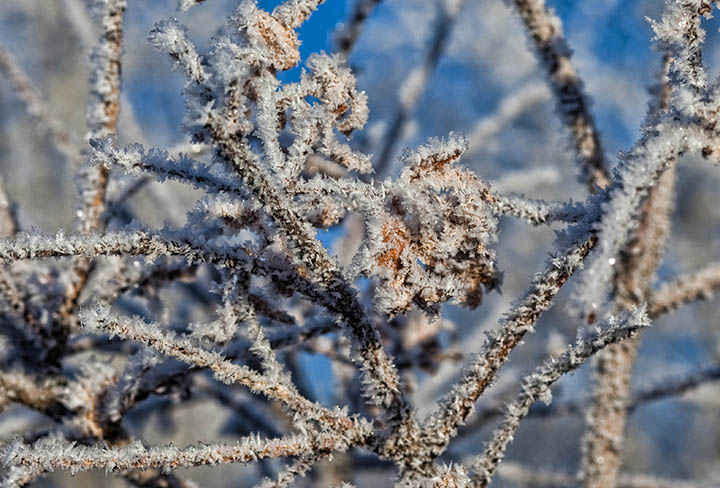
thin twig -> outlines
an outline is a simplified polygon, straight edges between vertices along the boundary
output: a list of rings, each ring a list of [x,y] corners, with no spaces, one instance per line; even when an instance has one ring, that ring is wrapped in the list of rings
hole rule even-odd
[[[513,4],[528,33],[541,64],[547,75],[553,90],[558,114],[571,136],[571,140],[580,168],[580,179],[593,193],[597,187],[604,188],[610,181],[610,175],[595,123],[589,110],[588,96],[584,93],[583,85],[571,60],[571,51],[563,37],[561,20],[550,10],[546,7],[544,0],[513,0]]]

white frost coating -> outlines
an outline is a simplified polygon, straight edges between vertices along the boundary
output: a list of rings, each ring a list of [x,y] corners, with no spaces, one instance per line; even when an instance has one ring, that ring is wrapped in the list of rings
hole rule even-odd
[[[527,221],[532,224],[537,225],[547,223],[554,221],[577,222],[582,220],[587,214],[585,206],[577,203],[544,202],[546,201],[528,199],[520,195],[504,195],[495,193],[493,196],[493,205],[497,214],[513,216]]]
[[[661,21],[656,21],[649,20],[657,39],[671,57],[671,63],[669,76],[674,85],[675,95],[699,101],[698,91],[707,87],[707,74],[702,63],[702,47],[705,37],[705,32],[700,25],[702,17],[711,18],[712,4],[709,0],[666,0],[665,8]],[[681,104],[682,108],[692,108],[694,104]],[[693,89],[694,94],[688,93],[685,88]]]
[[[235,246],[224,245],[220,239],[207,240],[201,235],[189,228],[177,231],[166,229],[159,232],[148,232],[144,230],[130,229],[123,232],[108,232],[102,235],[90,234],[71,234],[67,236],[60,232],[54,236],[21,233],[10,239],[0,239],[0,260],[7,261],[38,259],[49,257],[80,256],[90,257],[126,255],[145,255],[147,263],[152,263],[155,259],[166,256],[183,256],[188,264],[208,262],[213,262],[221,266],[242,266],[248,258],[247,254]]]
[[[90,79],[90,90],[91,100],[88,105],[87,112],[87,123],[92,137],[103,137],[115,132],[115,126],[117,119],[117,106],[120,94],[120,59],[122,52],[122,26],[123,14],[126,7],[126,0],[98,0],[93,5],[93,12],[100,21],[101,25],[101,35],[99,44],[91,51],[90,60],[92,68]]]
[[[166,151],[151,148],[147,153],[139,143],[118,149],[114,137],[105,139],[92,139],[89,144],[95,149],[89,161],[93,164],[108,167],[117,167],[134,176],[149,173],[159,181],[171,179],[192,185],[198,188],[213,192],[231,192],[242,196],[246,193],[240,180],[225,168],[219,165],[207,166],[181,154],[175,159],[170,158]]]

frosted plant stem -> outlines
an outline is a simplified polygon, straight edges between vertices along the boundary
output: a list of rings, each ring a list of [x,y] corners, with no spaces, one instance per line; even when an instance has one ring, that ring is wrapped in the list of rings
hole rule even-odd
[[[90,138],[105,137],[116,133],[120,108],[120,89],[123,42],[123,24],[127,0],[104,0],[96,6],[102,30],[98,45],[91,54],[90,100],[87,109],[87,122]],[[93,167],[88,164],[84,166],[77,176],[80,205],[78,212],[79,230],[84,233],[104,228],[103,216],[106,208],[106,196],[109,174],[109,170],[104,167]],[[56,314],[61,323],[60,327],[66,329],[94,267],[91,261],[81,258],[73,262],[72,271],[74,275],[64,300]],[[60,349],[65,341],[60,341]]]
[[[620,468],[627,413],[626,405],[629,399],[631,377],[639,343],[639,336],[631,340],[610,346],[598,354],[594,367],[594,389],[592,405],[588,414],[588,430],[583,440],[583,476],[586,486],[590,488],[611,487],[617,484]],[[643,205],[638,226],[633,237],[626,246],[620,260],[619,271],[615,276],[614,305],[618,311],[649,301],[651,285],[663,255],[670,229],[671,214],[674,200],[675,165],[671,165],[660,177],[658,182],[651,190]],[[660,89],[655,98],[655,105],[650,107],[651,115],[660,114],[667,109],[669,91]],[[661,79],[666,80],[669,59],[665,57]]]
[[[52,237],[30,236],[22,233],[12,239],[0,239],[0,260],[7,261],[72,256],[82,256],[92,258],[103,256],[141,255],[156,258],[163,256],[183,256],[189,264],[207,262],[222,265],[241,267],[247,256],[240,252],[233,252],[218,249],[214,252],[193,245],[192,241],[179,237],[175,239],[166,235],[159,235],[142,231],[133,232],[107,233],[101,236],[93,234],[78,234],[66,236],[60,234]]]
[[[558,221],[571,222],[578,222],[585,216],[586,210],[584,206],[553,202],[548,203],[541,200],[534,200],[512,194],[500,194],[494,193],[492,196],[493,200],[492,205],[497,213],[501,215],[516,217],[533,225],[540,225]]]
[[[172,445],[147,447],[136,441],[122,447],[83,446],[57,438],[41,440],[32,445],[25,444],[19,439],[3,447],[1,453],[4,466],[28,467],[47,473],[57,471],[68,471],[73,474],[78,472],[101,469],[107,472],[122,473],[131,470],[163,469],[168,471],[179,468],[235,463],[246,463],[258,460],[301,455],[322,449],[330,451],[345,450],[352,439],[344,439],[332,434],[318,434],[314,435],[289,435],[281,438],[267,439],[251,436],[232,444],[200,444],[183,448],[178,448]],[[5,479],[0,486],[10,486]]]
[[[557,358],[552,358],[524,379],[521,393],[516,400],[507,405],[505,417],[501,424],[494,432],[483,453],[473,464],[472,487],[486,487],[493,477],[498,465],[502,460],[508,445],[512,440],[521,422],[528,414],[531,407],[539,398],[548,404],[551,400],[550,386],[567,373],[576,369],[597,352],[612,344],[616,344],[631,337],[641,328],[649,326],[650,322],[644,308],[622,313],[618,318],[612,317],[600,326],[592,337],[580,340]]]
[[[629,399],[630,382],[640,336],[628,341],[611,346],[598,354],[594,368],[594,399],[588,416],[589,420],[588,431],[584,439],[584,475],[586,487],[604,487],[615,486],[620,467],[627,412],[626,406]],[[623,309],[634,303],[649,299],[650,284],[662,256],[669,226],[669,211],[671,207],[675,171],[672,167],[661,178],[647,200],[641,226],[638,235],[625,254],[628,258],[616,280],[617,293],[616,308]]]
[[[720,364],[716,363],[705,366],[694,372],[675,378],[670,377],[645,387],[641,389],[633,395],[627,405],[628,412],[632,412],[640,406],[648,402],[664,399],[669,397],[680,396],[687,392],[710,382],[714,382],[720,380]]]
[[[127,0],[104,0],[97,8],[102,31],[98,45],[91,54],[92,71],[90,80],[91,90],[87,111],[87,121],[89,132],[89,138],[107,137],[116,133],[120,108],[120,87],[123,41],[123,23]],[[108,169],[101,167],[94,170],[90,168],[85,172],[78,176],[81,203],[84,207],[79,210],[80,230],[87,232],[99,228],[105,205],[105,194],[107,187]]]
[[[368,122],[370,104],[346,60],[364,20],[380,0],[357,0],[337,55],[301,53],[300,27],[323,1],[286,0],[269,13],[254,0],[238,0],[224,27],[213,24],[185,26],[176,18],[157,22],[147,38],[185,76],[183,129],[187,141],[168,152],[119,141],[118,131],[140,143],[146,137],[131,125],[118,128],[125,0],[92,0],[100,21],[96,27],[85,17],[88,0],[60,0],[55,7],[26,7],[45,28],[47,12],[64,14],[86,46],[101,37],[92,53],[88,129],[87,163],[78,174],[78,228],[51,235],[19,228],[7,197],[0,191],[0,403],[5,429],[19,429],[25,440],[1,444],[2,486],[23,486],[52,471],[104,469],[141,488],[194,488],[194,484],[168,472],[175,468],[263,460],[258,471],[267,486],[286,486],[315,468],[314,484],[328,487],[375,469],[398,488],[464,488],[488,485],[525,418],[592,411],[583,465],[576,476],[538,479],[612,488],[629,480],[618,472],[626,412],[649,401],[674,396],[720,378],[717,363],[628,392],[637,339],[628,337],[648,319],[720,289],[719,263],[651,290],[669,229],[675,166],[688,154],[715,160],[720,152],[720,80],[709,83],[702,61],[703,23],[716,3],[708,0],[668,0],[663,19],[651,25],[666,55],[668,81],[659,85],[636,144],[623,155],[610,178],[589,104],[556,15],[540,0],[511,0],[549,83],[539,81],[514,59],[494,73],[503,86],[520,86],[473,128],[477,153],[509,164],[499,132],[551,95],[591,196],[582,203],[524,198],[548,182],[560,183],[560,172],[548,168],[501,174],[496,187],[465,167],[469,140],[453,132],[402,152],[398,176],[372,182],[372,156],[353,148],[351,137]],[[395,152],[462,15],[487,15],[461,0],[434,0],[428,33],[411,32],[427,41],[389,113],[389,131],[380,142],[380,172],[389,172]],[[574,274],[585,267],[575,281],[574,311],[598,325],[594,334],[527,377],[503,412],[499,401],[520,373],[507,365]],[[512,303],[490,294],[503,280],[498,257],[532,248],[532,242],[507,242],[503,216],[550,227],[557,237],[549,257]],[[245,436],[238,445],[148,446],[133,440],[156,411],[171,421],[188,406],[214,409],[223,434]],[[63,143],[63,131],[34,87],[59,81],[29,78],[0,46],[0,74],[50,142]],[[532,406],[537,399],[548,401],[551,385],[591,356],[597,357],[599,385],[592,395],[550,407]],[[489,418],[505,415],[475,465],[472,481],[462,464],[442,465],[459,457]],[[486,301],[485,317],[505,314],[494,329],[451,323],[449,304],[474,309]],[[218,2],[181,18],[205,22],[224,8]],[[503,43],[504,18],[491,20],[491,43]],[[143,197],[153,200],[136,213],[147,222],[107,228],[131,220]],[[663,486],[677,481],[635,478],[636,486]],[[409,396],[415,392],[420,408],[432,408],[421,423]],[[191,37],[210,28],[217,34],[197,45]],[[186,214],[185,203],[197,194],[176,181],[204,192]],[[481,87],[480,105],[502,87]],[[474,352],[460,369],[447,360],[462,360],[466,350]],[[403,33],[383,32],[381,41],[403,37]],[[23,156],[6,136],[8,154]],[[531,152],[539,157],[552,147],[541,145]],[[432,403],[440,389],[447,392],[433,410]],[[204,2],[179,0],[180,9]],[[332,251],[325,244],[345,233]],[[42,197],[36,187],[22,199]],[[156,230],[153,223],[164,216],[168,223]],[[554,349],[559,336],[552,334],[547,347]],[[648,302],[647,317],[635,305]],[[487,391],[501,378],[500,391]],[[27,213],[41,208],[32,200]]]
[[[522,340],[526,333],[532,330],[540,315],[550,307],[556,294],[577,269],[595,244],[595,237],[591,236],[572,243],[567,249],[548,260],[544,269],[533,277],[532,283],[523,296],[515,302],[510,312],[502,319],[500,330],[491,333],[480,351],[474,354],[470,364],[463,368],[462,378],[439,403],[439,409],[422,423],[422,438],[424,445],[424,454],[428,460],[434,459],[444,451],[452,437],[456,435],[458,427],[464,424],[474,410],[475,402],[480,396],[494,381],[498,370],[505,362],[512,351]]]
[[[220,140],[222,155],[237,168],[240,175],[262,204],[268,208],[276,224],[281,228],[296,247],[299,260],[307,265],[326,289],[324,305],[330,310],[342,316],[353,337],[357,353],[362,363],[362,370],[367,379],[365,395],[368,402],[380,406],[387,411],[390,426],[403,425],[412,432],[415,428],[414,415],[400,383],[398,372],[391,360],[384,351],[378,332],[369,320],[368,316],[358,300],[356,292],[348,285],[334,263],[329,257],[326,250],[315,237],[309,235],[306,228],[291,207],[283,204],[283,199],[269,183],[259,168],[245,160],[233,145]],[[399,429],[394,429],[393,434],[397,434]]]
[[[561,20],[546,6],[544,0],[513,0],[513,4],[528,33],[538,58],[547,75],[554,94],[557,113],[568,131],[580,169],[580,179],[592,193],[598,188],[604,188],[610,181],[610,175],[595,123],[589,109],[588,97],[584,92],[583,84],[571,60],[571,51],[563,37]]]
[[[681,396],[708,383],[712,383],[720,380],[720,364],[714,363],[682,376],[675,377],[669,376],[640,388],[632,394],[626,405],[628,414],[648,403]],[[583,414],[591,407],[592,398],[582,398],[578,400],[562,402],[558,404],[553,404],[549,406],[531,409],[528,415],[532,417],[546,417],[579,414]],[[475,432],[489,421],[503,414],[502,408],[498,406],[479,411],[472,421],[465,426],[466,430],[460,433],[458,437],[463,437]],[[653,316],[648,311],[648,317],[653,320]]]
[[[284,191],[278,188],[272,173],[262,163],[269,164],[271,168],[283,166],[282,155],[274,144],[267,148],[264,160],[256,156],[246,140],[228,131],[226,119],[234,117],[233,112],[240,96],[235,94],[238,98],[229,100],[221,112],[204,112],[203,136],[213,143],[219,160],[235,170],[245,185],[263,206],[292,249],[296,262],[301,263],[300,274],[309,272],[324,291],[316,294],[320,304],[342,317],[353,338],[354,350],[365,377],[365,397],[369,404],[381,407],[388,427],[388,435],[398,435],[399,425],[413,432],[415,423],[412,410],[401,385],[396,368],[384,350],[378,333],[358,299],[357,293],[346,281],[337,265],[300,216],[296,213],[295,205]],[[238,22],[254,24],[259,40],[267,45],[269,60],[273,67],[287,69],[295,64],[294,32],[287,30],[298,26],[320,2],[314,1],[292,0],[277,7],[271,16],[248,4],[238,14]],[[259,115],[258,132],[263,140],[270,140],[270,136],[277,131],[277,122],[272,118],[277,109],[269,110],[265,106]],[[267,31],[270,27],[283,34],[283,40],[268,42],[267,38],[274,34]],[[258,76],[271,80],[270,65],[264,65]],[[255,93],[255,97],[265,97],[264,104],[277,103],[270,94]],[[175,45],[161,44],[174,53]],[[190,86],[194,89],[199,80],[190,80]],[[159,26],[154,32],[162,33],[164,26]],[[337,70],[337,66],[329,65],[325,69]]]
[[[162,354],[174,357],[188,364],[203,368],[209,368],[218,380],[228,384],[235,383],[241,384],[256,392],[260,392],[268,397],[284,403],[292,410],[309,418],[313,418],[328,425],[339,433],[354,429],[367,433],[368,423],[348,417],[341,412],[328,409],[301,397],[295,389],[289,389],[272,378],[267,378],[245,366],[240,366],[232,363],[220,354],[202,349],[187,339],[178,338],[170,333],[163,332],[156,324],[149,324],[140,320],[117,316],[111,313],[107,307],[97,304],[94,308],[81,311],[81,321],[85,327],[106,332],[127,339],[144,343]]]
[[[715,291],[720,289],[720,263],[711,263],[702,269],[695,272],[682,275],[671,281],[663,284],[660,288],[652,293],[650,301],[649,312],[652,316],[659,316],[669,312],[687,303],[700,299],[710,299]]]
[[[220,110],[203,110],[198,114],[202,122],[195,131],[195,139],[213,142],[218,159],[237,172],[248,189],[263,206],[290,247],[300,275],[311,276],[320,290],[312,296],[320,304],[342,317],[353,338],[354,354],[360,364],[365,380],[364,396],[368,404],[380,407],[390,437],[411,438],[415,427],[414,415],[401,385],[397,371],[383,347],[380,336],[358,299],[356,291],[348,284],[339,268],[298,213],[288,191],[281,189],[274,176],[287,170],[285,157],[274,140],[277,136],[278,124],[276,116],[280,99],[273,89],[256,91],[250,96],[263,105],[258,110],[257,136],[268,143],[262,159],[254,153],[241,126],[229,125],[228,121],[235,120],[240,105],[246,102],[246,94],[236,89],[228,92],[223,88],[223,101],[218,103]],[[291,0],[276,8],[271,16],[246,2],[238,10],[234,20],[239,28],[244,29],[258,46],[263,46],[263,56],[252,69],[268,84],[276,84],[274,69],[288,69],[295,65],[299,57],[295,33],[291,29],[301,24],[319,4],[314,0]],[[359,110],[338,126],[344,133],[364,122],[365,98],[352,87],[348,87],[354,108]],[[167,25],[158,25],[150,38],[161,40],[158,44],[184,65],[186,73],[193,73],[187,67],[188,56],[178,56],[178,46],[186,42],[162,42],[163,32],[167,32]],[[352,80],[333,60],[316,59],[314,66],[335,78],[332,85],[345,84]],[[191,76],[187,86],[188,95],[197,97],[200,92],[200,104],[206,104],[214,89],[210,83],[216,80],[200,80]],[[390,454],[392,442],[386,442],[385,456],[397,456],[405,453]],[[347,110],[344,99],[336,103],[340,112]],[[227,76],[225,65],[216,76]],[[300,155],[306,149],[296,148]],[[329,83],[321,78],[317,83]],[[294,89],[303,89],[302,83]]]

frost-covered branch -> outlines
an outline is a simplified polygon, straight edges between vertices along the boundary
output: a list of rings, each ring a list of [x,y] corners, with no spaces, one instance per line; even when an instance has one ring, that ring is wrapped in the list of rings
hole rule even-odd
[[[81,445],[58,438],[42,439],[31,445],[24,444],[19,438],[3,447],[1,453],[3,464],[8,467],[21,466],[44,472],[67,471],[73,474],[83,471],[99,469],[107,472],[120,473],[132,470],[162,469],[169,470],[198,466],[253,462],[258,460],[301,455],[321,450],[332,452],[346,450],[354,438],[341,438],[334,434],[299,435],[294,434],[274,439],[264,439],[254,436],[246,438],[233,444],[201,444],[180,448],[171,445],[146,447],[139,441],[132,442],[126,446],[113,448]],[[5,479],[2,486],[12,486]]]
[[[175,61],[175,70],[184,71],[187,77],[197,83],[204,81],[208,76],[202,64],[202,60],[198,54],[194,46],[187,38],[187,29],[178,22],[177,19],[172,19],[159,22],[154,29],[150,32],[149,40],[154,46],[163,48]]]
[[[702,47],[705,37],[705,32],[701,26],[702,17],[710,18],[714,2],[707,0],[667,0],[664,12],[660,21],[650,21],[656,36],[656,40],[660,41],[662,49],[668,54],[671,59],[669,75],[671,84],[678,90],[682,90],[685,84],[697,94],[707,86],[707,76],[702,59]]]
[[[183,256],[188,264],[208,262],[229,266],[241,266],[248,256],[238,249],[232,250],[218,247],[214,249],[206,243],[202,246],[194,244],[189,234],[175,239],[169,236],[140,231],[106,233],[101,236],[93,234],[79,234],[48,236],[20,233],[14,239],[0,239],[0,260],[9,261],[74,256],[83,256],[91,258],[103,256],[146,256],[151,259],[155,259],[166,256]]]
[[[595,123],[590,111],[588,98],[584,91],[583,85],[571,60],[571,51],[563,37],[561,20],[546,6],[544,0],[513,0],[513,4],[528,33],[538,57],[553,89],[557,111],[562,121],[571,135],[571,140],[580,168],[580,180],[593,191],[597,187],[604,188],[611,179]]]
[[[487,486],[504,456],[506,448],[512,440],[523,419],[527,416],[531,406],[540,398],[548,405],[551,401],[550,386],[566,374],[576,369],[594,354],[607,346],[630,338],[641,328],[649,326],[650,322],[644,308],[627,312],[616,318],[612,318],[599,326],[594,336],[586,339],[581,339],[573,346],[558,357],[548,361],[523,380],[522,391],[518,398],[507,406],[504,420],[494,432],[490,441],[486,446],[484,452],[473,465],[473,474],[472,478],[474,486]]]
[[[610,175],[590,108],[557,15],[541,0],[512,0],[549,84],[538,82],[532,59],[508,46],[508,10],[457,0],[434,0],[431,5],[357,0],[339,39],[339,54],[305,54],[307,22],[322,0],[285,0],[266,12],[256,0],[238,0],[222,26],[215,17],[228,3],[178,0],[179,10],[206,3],[192,13],[157,22],[147,38],[185,78],[183,120],[171,120],[179,103],[162,112],[184,135],[161,131],[165,121],[140,129],[131,110],[165,104],[165,98],[138,104],[144,81],[161,69],[137,54],[136,22],[163,6],[131,5],[124,37],[126,0],[94,0],[99,25],[91,25],[84,1],[64,0],[56,4],[0,5],[0,13],[19,12],[61,51],[70,40],[84,49],[100,38],[91,58],[88,127],[87,163],[78,177],[77,230],[64,231],[69,209],[46,209],[44,195],[68,196],[37,182],[66,180],[59,173],[38,179],[36,148],[13,145],[28,129],[13,123],[0,140],[3,167],[12,170],[12,200],[0,190],[0,432],[6,439],[16,432],[24,438],[0,447],[4,464],[2,486],[24,486],[53,471],[107,470],[142,488],[191,488],[195,484],[169,472],[176,468],[264,460],[240,475],[263,487],[286,486],[313,470],[312,484],[337,486],[345,479],[362,481],[369,469],[400,488],[485,486],[498,469],[519,484],[531,482],[529,471],[507,471],[500,462],[524,418],[592,412],[580,474],[539,470],[535,482],[595,486],[671,486],[679,481],[626,476],[619,472],[627,412],[648,402],[673,397],[720,378],[717,361],[636,390],[628,389],[638,339],[629,337],[650,319],[720,288],[718,263],[652,289],[670,230],[675,170],[682,171],[688,155],[714,159],[720,152],[720,81],[710,82],[702,62],[703,22],[716,4],[707,0],[668,0],[663,19],[652,24],[667,66],[636,142]],[[390,113],[388,132],[369,110],[373,82],[395,77],[369,59],[359,84],[347,57],[365,21],[381,23],[371,49],[429,43],[411,68]],[[521,347],[567,286],[575,286],[569,310],[598,329],[562,354],[562,330],[548,332],[550,360],[521,382],[518,371],[533,370],[535,353]],[[34,53],[18,51],[15,63],[0,45],[0,71],[20,101],[10,108],[28,112],[57,146],[67,132],[50,111],[36,87],[69,81],[32,78],[20,69]],[[520,151],[540,161],[554,149],[545,110],[535,110],[551,93],[590,194],[584,202],[574,202],[576,188],[564,188],[559,165],[533,168],[512,159]],[[184,422],[190,405],[224,424],[218,435],[241,437],[240,443],[151,447],[132,439],[171,434],[146,425],[150,416],[194,430],[196,422]],[[596,393],[548,407],[532,406],[537,399],[549,399],[550,385],[594,354]],[[478,34],[448,59],[463,88],[459,106],[445,87],[423,107],[417,105],[454,35]],[[602,121],[632,120],[636,101],[628,73],[596,68],[601,84],[618,77],[624,85],[603,92]],[[489,419],[503,419],[476,463],[472,481],[462,464],[442,465],[461,458]],[[545,259],[533,233],[510,219],[551,227],[557,238],[539,272],[520,283],[522,268]],[[415,110],[438,126],[417,127],[425,142],[391,159]],[[393,176],[372,180],[372,157],[355,136],[371,120],[365,141],[378,141],[378,173],[398,164]],[[683,197],[679,217],[715,222],[715,212],[700,212]],[[57,14],[73,28],[67,39],[47,24]],[[10,46],[23,45],[15,25],[4,34]],[[675,248],[669,270],[689,266]],[[572,23],[589,13],[561,7]],[[518,390],[521,395],[503,407],[504,392]],[[151,149],[158,139],[169,141],[170,151]],[[492,17],[478,33],[474,16]],[[465,65],[479,48],[487,57]],[[471,127],[470,140],[453,130]],[[542,132],[518,139],[516,130]],[[564,310],[550,311],[562,326]],[[483,326],[499,318],[499,325],[488,332]],[[497,108],[476,121],[488,104]],[[132,66],[122,70],[123,50]],[[16,114],[1,115],[0,128]],[[523,127],[509,127],[522,114]],[[648,302],[648,315],[634,307]],[[519,364],[507,371],[511,354]],[[428,33],[416,28],[429,20]],[[614,129],[607,144],[617,145]]]
[[[601,203],[602,215],[595,227],[597,229],[598,245],[590,257],[576,287],[575,293],[578,312],[582,315],[589,316],[594,309],[606,310],[617,267],[613,265],[621,259],[620,254],[637,230],[642,209],[641,205],[646,199],[649,191],[658,181],[667,168],[675,162],[678,155],[694,146],[695,151],[699,152],[699,142],[692,129],[665,118],[654,131],[643,137],[620,163],[616,171],[616,178],[608,190],[606,202]]]
[[[610,346],[598,354],[595,365],[593,402],[588,415],[588,430],[584,439],[583,475],[588,487],[600,487],[615,483],[620,469],[620,455],[627,415],[624,406],[629,396],[632,371],[639,342],[639,338]],[[620,310],[646,303],[649,299],[651,284],[655,280],[656,271],[662,259],[669,234],[675,191],[675,165],[670,165],[661,172],[655,184],[641,203],[640,212],[631,236],[618,258],[617,266],[610,266],[614,271],[613,308]],[[659,118],[667,111],[670,92],[667,81],[668,57],[663,58],[663,68],[660,74],[660,84],[649,106],[648,119]],[[605,302],[598,301],[598,306]]]
[[[510,194],[494,194],[492,204],[497,214],[515,217],[526,221],[534,225],[540,225],[556,221],[571,222],[576,222],[582,219],[586,214],[586,210],[582,205],[570,203],[568,204],[555,202],[549,203],[539,200],[528,199],[522,196]]]
[[[648,312],[651,316],[656,317],[669,312],[683,305],[700,299],[705,300],[711,299],[714,293],[720,286],[720,263],[712,263],[700,270],[680,276],[673,280],[665,283],[658,289],[652,293]]]
[[[675,398],[702,386],[720,380],[720,364],[713,363],[683,375],[671,375],[641,387],[631,394],[625,405],[627,412],[631,413],[647,403]],[[554,403],[546,406],[538,405],[529,410],[528,417],[547,417],[578,414],[585,414],[591,405],[592,398],[580,398],[580,399]],[[459,436],[463,436],[474,432],[478,428],[504,413],[503,407],[499,405],[495,407],[485,408],[477,412],[472,421],[467,424]],[[648,310],[648,317],[652,318]]]
[[[186,363],[197,367],[210,369],[218,380],[226,384],[239,383],[255,391],[282,402],[298,414],[325,423],[341,432],[348,430],[362,430],[368,428],[364,423],[351,419],[339,411],[333,411],[311,402],[302,397],[294,390],[260,374],[247,367],[234,364],[218,353],[206,350],[194,344],[188,339],[176,337],[172,332],[164,332],[157,324],[149,324],[139,319],[133,319],[112,314],[106,306],[97,305],[93,308],[80,311],[80,319],[83,325],[93,330],[99,330],[131,340],[143,343],[162,354],[174,357]]]
[[[241,197],[247,195],[242,186],[242,182],[228,171],[219,165],[215,165],[209,168],[194,160],[181,154],[177,159],[170,158],[166,151],[152,149],[147,152],[141,145],[137,144],[122,148],[117,147],[116,141],[112,138],[92,139],[90,143],[94,150],[91,160],[93,164],[100,165],[107,168],[118,167],[130,175],[137,176],[144,174],[149,174],[159,181],[172,180],[178,181],[212,193],[227,192],[234,193]]]
[[[126,0],[101,0],[94,5],[96,15],[100,23],[101,33],[98,44],[92,51],[90,57],[91,67],[89,97],[86,113],[88,137],[106,137],[117,132],[121,96],[120,92],[123,45],[123,24],[127,5]],[[106,209],[107,190],[110,174],[108,170],[102,167],[96,168],[86,163],[81,167],[76,175],[76,182],[79,196],[77,229],[81,232],[87,232],[103,230],[105,222],[103,217]],[[65,335],[81,295],[95,266],[85,258],[73,260],[71,282],[64,299],[56,313],[62,323],[58,324],[59,328],[65,329]],[[64,340],[57,347],[63,349]]]
[[[333,58],[319,56],[309,61],[313,72],[282,92],[275,90],[279,83],[273,71],[288,69],[296,64],[299,58],[297,37],[293,30],[317,7],[318,1],[291,0],[279,6],[269,15],[250,2],[244,2],[230,19],[231,24],[247,37],[240,43],[233,37],[217,39],[217,48],[207,62],[212,75],[199,90],[192,82],[185,92],[193,105],[192,122],[185,125],[195,139],[213,143],[218,162],[235,171],[254,198],[263,206],[291,250],[294,263],[325,290],[317,295],[325,307],[342,317],[353,338],[354,351],[366,378],[365,396],[368,403],[380,406],[395,423],[412,423],[412,412],[395,368],[383,347],[378,333],[353,289],[299,213],[289,191],[277,183],[277,177],[293,178],[298,157],[305,156],[314,147],[338,158],[350,167],[363,162],[353,157],[352,151],[335,139],[334,128],[345,134],[364,125],[367,113],[366,98],[355,89],[353,76]],[[297,136],[286,157],[277,142],[279,124],[277,112],[294,107],[293,126]],[[256,128],[250,121],[238,123],[236,114],[252,104],[258,112]],[[246,137],[252,131],[263,143],[264,153],[258,156]],[[313,113],[305,100],[298,99],[297,94],[317,97],[321,102]],[[236,90],[226,91],[224,81],[253,90],[252,94]],[[308,120],[317,120],[322,130],[306,126]],[[316,119],[321,110],[328,114],[326,121]],[[214,99],[217,111],[208,107],[208,98]],[[249,56],[237,57],[243,50]],[[228,62],[234,68],[228,71]]]
[[[90,99],[87,109],[87,121],[90,138],[106,137],[116,133],[120,108],[120,88],[123,42],[123,24],[127,0],[103,0],[95,6],[102,32],[98,45],[92,52],[91,57]],[[88,166],[78,177],[78,185],[82,207],[78,210],[81,224],[80,230],[86,232],[99,228],[101,218],[104,211],[109,172],[104,168],[93,169]]]
[[[640,406],[648,402],[655,401],[682,395],[687,392],[708,383],[720,380],[720,364],[716,363],[701,367],[698,371],[694,371],[684,375],[674,375],[639,389],[631,398],[627,405],[628,411],[632,412]]]
[[[423,423],[423,440],[430,456],[434,457],[442,453],[452,437],[456,434],[458,426],[462,425],[473,412],[476,400],[493,382],[497,372],[507,359],[511,351],[520,343],[527,332],[532,331],[537,320],[551,305],[555,296],[568,279],[578,268],[595,243],[595,239],[585,237],[574,243],[557,256],[549,259],[544,270],[534,276],[530,287],[520,299],[516,301],[511,311],[502,319],[500,330],[491,332],[481,350],[474,354],[470,364],[464,367],[461,379],[439,403],[439,409]]]

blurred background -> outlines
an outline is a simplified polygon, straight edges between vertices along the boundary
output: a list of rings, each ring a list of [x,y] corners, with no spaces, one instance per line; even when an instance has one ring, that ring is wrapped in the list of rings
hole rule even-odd
[[[370,100],[370,118],[365,130],[354,135],[353,144],[374,155],[377,165],[388,154],[378,178],[395,175],[401,170],[396,157],[403,149],[452,131],[466,133],[472,145],[460,162],[500,191],[557,201],[583,200],[587,191],[576,181],[577,170],[553,108],[553,101],[518,20],[503,0],[466,1],[456,18],[438,22],[440,0],[381,0],[366,21],[348,60]],[[652,48],[653,33],[646,18],[659,19],[664,5],[660,0],[549,1],[559,16],[575,62],[586,89],[608,158],[615,163],[619,152],[630,149],[639,136],[650,97],[647,88],[657,82],[662,56]],[[209,49],[211,38],[225,29],[225,18],[237,6],[237,0],[210,0],[186,13],[177,13],[174,0],[128,1],[123,69],[123,101],[119,134],[120,141],[201,155],[203,149],[189,145],[181,131],[183,75],[171,71],[170,61],[147,43],[148,33],[156,21],[177,16],[202,52]],[[97,37],[84,0],[0,1],[0,40],[45,96],[51,110],[79,140],[84,142],[89,50]],[[720,480],[720,387],[711,381],[684,394],[639,405],[629,416],[623,472],[692,480]],[[6,80],[0,78],[0,172],[12,200],[16,202],[21,227],[51,233],[71,227],[74,217],[75,190],[73,165],[25,109]],[[453,382],[466,354],[479,349],[487,330],[493,327],[552,251],[553,231],[503,219],[496,249],[504,280],[501,292],[490,292],[481,307],[473,311],[445,305],[442,340],[463,345],[456,356],[430,371],[417,368],[408,373],[417,409],[426,413]],[[669,247],[658,274],[658,283],[720,259],[720,169],[699,158],[685,157],[678,166],[677,194]],[[643,335],[633,384],[636,388],[691,373],[720,360],[720,316],[716,299],[689,305],[660,319]],[[132,412],[131,420],[147,442],[174,442],[178,444],[234,438],[231,413],[210,402],[165,403],[152,398]],[[521,463],[523,467],[571,473],[578,469],[584,420],[582,412],[526,419],[508,453],[507,463]],[[565,312],[566,289],[501,373],[499,382],[479,401],[478,410],[498,405],[518,393],[518,380],[548,356],[573,341],[579,324]],[[200,193],[181,185],[150,183],[140,189],[128,208],[127,220],[136,218],[156,227],[166,223],[179,227]],[[353,0],[327,0],[299,31],[303,61],[313,52],[337,52],[337,33],[356,7]],[[297,365],[318,400],[333,405],[337,371],[324,356],[300,351]],[[264,467],[226,466],[187,472],[202,486],[251,486],[256,475],[270,474],[279,467],[271,463]],[[498,419],[494,417],[471,432],[462,432],[443,460],[449,463],[479,451]],[[584,399],[590,394],[589,365],[558,383],[554,390],[554,403]],[[37,486],[122,486],[120,481],[90,473],[73,478],[61,474],[39,482]],[[704,59],[713,77],[720,73],[720,38],[717,19],[703,23],[708,33]],[[39,420],[19,406],[0,417],[0,436],[6,438]],[[391,486],[392,471],[385,465],[369,461],[354,482],[358,486]],[[325,245],[344,259],[337,243],[346,232],[346,223],[318,233]],[[492,486],[527,486],[506,469]],[[414,70],[423,65],[429,69],[426,82],[418,84]],[[281,74],[283,81],[297,81],[302,66]],[[298,484],[326,486],[318,473]],[[259,1],[262,7],[271,10],[278,2]],[[197,320],[191,309],[177,316]],[[388,134],[395,130],[398,136],[388,145]]]

